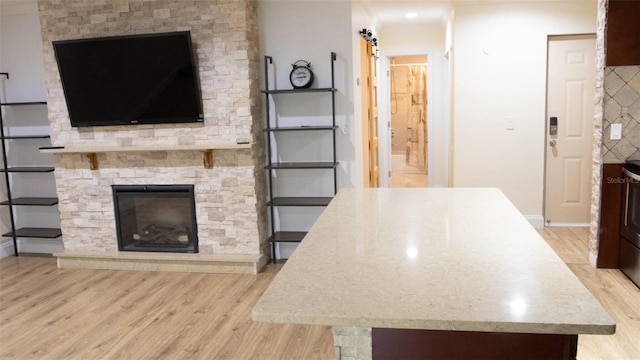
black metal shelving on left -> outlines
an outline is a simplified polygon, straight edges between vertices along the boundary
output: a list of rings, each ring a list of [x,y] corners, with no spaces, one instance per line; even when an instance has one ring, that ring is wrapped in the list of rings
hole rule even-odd
[[[8,159],[8,142],[33,139],[49,139],[50,135],[29,135],[9,136],[5,135],[5,125],[3,115],[3,111],[0,111],[0,139],[2,142],[2,149],[3,165],[0,170],[5,176],[7,199],[0,202],[0,205],[8,206],[9,210],[11,231],[1,235],[4,237],[9,237],[13,238],[14,253],[17,257],[19,255],[17,238],[36,238],[53,239],[61,236],[61,230],[57,228],[25,227],[17,228],[15,219],[14,206],[52,206],[58,204],[58,199],[54,197],[12,197],[11,173],[49,173],[54,171],[54,167],[48,166],[10,166]],[[29,106],[46,106],[46,102],[2,102],[0,98],[0,107]],[[9,80],[9,73],[0,73],[0,75],[4,76]]]
[[[266,126],[263,131],[267,133],[267,164],[265,168],[268,172],[269,200],[266,205],[270,208],[271,235],[268,240],[271,244],[272,259],[276,263],[276,243],[300,243],[306,235],[306,231],[284,231],[279,229],[275,222],[274,212],[276,207],[322,207],[327,206],[333,197],[279,197],[274,195],[275,172],[280,170],[321,169],[333,172],[333,196],[337,191],[337,173],[338,163],[336,153],[336,132],[338,128],[336,124],[335,94],[338,90],[335,88],[334,65],[336,58],[336,53],[331,51],[331,87],[325,88],[291,89],[277,90],[269,88],[269,70],[273,60],[271,56],[264,56],[265,88],[262,92],[266,99]],[[322,96],[331,95],[331,124],[316,126],[293,126],[279,127],[272,124],[270,105],[270,96],[285,96],[289,94],[308,94],[308,96]],[[273,151],[273,143],[271,137],[272,133],[285,133],[293,135],[300,131],[331,132],[332,136],[332,161],[312,162],[274,162],[272,157]]]

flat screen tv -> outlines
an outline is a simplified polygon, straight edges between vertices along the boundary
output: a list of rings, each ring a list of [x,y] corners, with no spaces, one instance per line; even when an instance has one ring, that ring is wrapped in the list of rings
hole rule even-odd
[[[203,112],[199,86],[194,60],[190,32],[177,32],[98,38],[58,41],[53,42],[53,46],[71,122],[73,127],[172,123],[203,122]]]

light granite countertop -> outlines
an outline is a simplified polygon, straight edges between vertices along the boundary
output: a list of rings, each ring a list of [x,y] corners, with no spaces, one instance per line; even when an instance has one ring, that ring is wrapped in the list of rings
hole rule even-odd
[[[568,334],[613,334],[616,324],[594,297],[499,190],[486,188],[368,189],[347,188],[340,191],[320,217],[253,309],[254,320],[267,322],[386,328]]]

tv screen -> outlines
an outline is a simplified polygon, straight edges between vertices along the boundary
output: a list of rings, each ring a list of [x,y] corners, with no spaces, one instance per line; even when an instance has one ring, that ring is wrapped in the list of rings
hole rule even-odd
[[[202,105],[195,67],[190,32],[177,32],[59,41],[52,42],[60,74],[72,127],[165,123],[203,122]]]

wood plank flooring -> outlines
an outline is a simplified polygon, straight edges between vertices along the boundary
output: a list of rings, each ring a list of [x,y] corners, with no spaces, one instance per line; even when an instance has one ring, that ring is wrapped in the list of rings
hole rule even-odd
[[[588,242],[589,234],[587,228],[559,228],[549,227],[538,231],[560,257],[583,283],[594,295],[608,312],[616,321],[616,334],[607,336],[579,335],[578,350],[578,360],[599,359],[605,360],[618,359],[640,360],[640,291],[623,273],[616,269],[596,269],[588,264]]]
[[[333,357],[333,339],[329,328],[318,326],[275,325],[251,321],[251,309],[282,265],[270,265],[266,271],[258,275],[201,274],[154,272],[57,269],[54,258],[22,257],[0,259],[0,359],[272,359],[329,359]]]
[[[204,274],[64,269],[58,269],[53,258],[20,256],[0,259],[0,359],[306,359],[334,359],[332,334],[329,327],[257,323],[251,320],[251,308],[278,272],[282,265],[269,265],[264,273],[257,275]],[[588,230],[577,228],[547,228],[540,232],[559,255],[595,295],[618,323],[616,334],[611,336],[581,336],[579,340],[578,359],[640,359],[640,291],[618,270],[595,270],[586,263]]]

